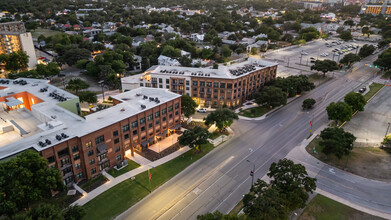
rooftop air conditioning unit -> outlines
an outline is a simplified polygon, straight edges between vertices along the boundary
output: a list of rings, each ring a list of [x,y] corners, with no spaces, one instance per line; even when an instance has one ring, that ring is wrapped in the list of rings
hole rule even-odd
[[[141,105],[141,109],[145,109],[147,107],[145,105]]]

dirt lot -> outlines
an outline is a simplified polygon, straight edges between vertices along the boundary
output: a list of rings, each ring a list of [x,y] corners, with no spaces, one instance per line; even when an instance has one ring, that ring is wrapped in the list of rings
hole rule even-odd
[[[315,138],[306,148],[307,152],[314,156],[320,160],[328,164],[336,167],[340,169],[346,169],[350,172],[357,175],[367,178],[385,181],[383,180],[391,181],[391,149],[370,148],[358,147],[353,148],[353,149],[348,157],[344,157],[340,160],[333,155],[326,156],[325,154],[321,153],[322,149],[319,145],[319,138]],[[316,153],[314,153],[313,149],[315,146]]]

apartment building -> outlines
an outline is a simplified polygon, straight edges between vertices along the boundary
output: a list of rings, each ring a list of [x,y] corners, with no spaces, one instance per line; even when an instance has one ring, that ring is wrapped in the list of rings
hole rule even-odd
[[[96,176],[104,169],[126,164],[125,157],[134,155],[134,151],[140,151],[151,146],[164,138],[179,129],[181,121],[180,96],[165,89],[145,88],[140,88],[127,92],[112,96],[114,105],[109,108],[81,117],[79,98],[67,92],[53,86],[43,80],[23,79],[15,80],[0,80],[0,159],[11,157],[28,149],[32,149],[38,152],[49,161],[49,166],[60,170],[63,180],[66,185]]]
[[[201,107],[220,107],[224,106],[233,107],[237,106],[243,103],[250,94],[261,89],[265,83],[275,78],[277,70],[277,64],[254,58],[249,58],[248,60],[230,65],[219,65],[218,69],[204,68],[175,67],[171,66],[153,66],[144,73],[127,77],[121,79],[122,89],[126,91],[135,89],[141,87],[164,88],[181,95],[186,94],[192,97]]]
[[[26,31],[25,27],[23,22],[17,21],[19,22],[12,22],[0,23],[0,54],[6,53],[9,54],[20,50],[24,50],[29,57],[28,66],[30,69],[36,67],[37,61],[35,50],[32,39],[31,33]]]

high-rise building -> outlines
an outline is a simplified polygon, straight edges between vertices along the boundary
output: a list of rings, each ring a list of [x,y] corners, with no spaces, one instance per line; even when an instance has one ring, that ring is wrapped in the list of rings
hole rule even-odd
[[[0,23],[0,54],[6,53],[9,54],[16,51],[23,50],[29,57],[28,68],[33,68],[37,65],[37,60],[35,50],[32,39],[31,33],[26,31],[23,22],[14,22]]]

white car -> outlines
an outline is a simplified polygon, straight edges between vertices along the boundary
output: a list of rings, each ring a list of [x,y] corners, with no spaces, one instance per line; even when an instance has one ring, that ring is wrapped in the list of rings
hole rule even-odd
[[[302,50],[301,55],[308,55],[308,53],[303,51]]]
[[[207,111],[205,108],[201,108],[197,110],[197,112],[204,113],[208,112]]]

